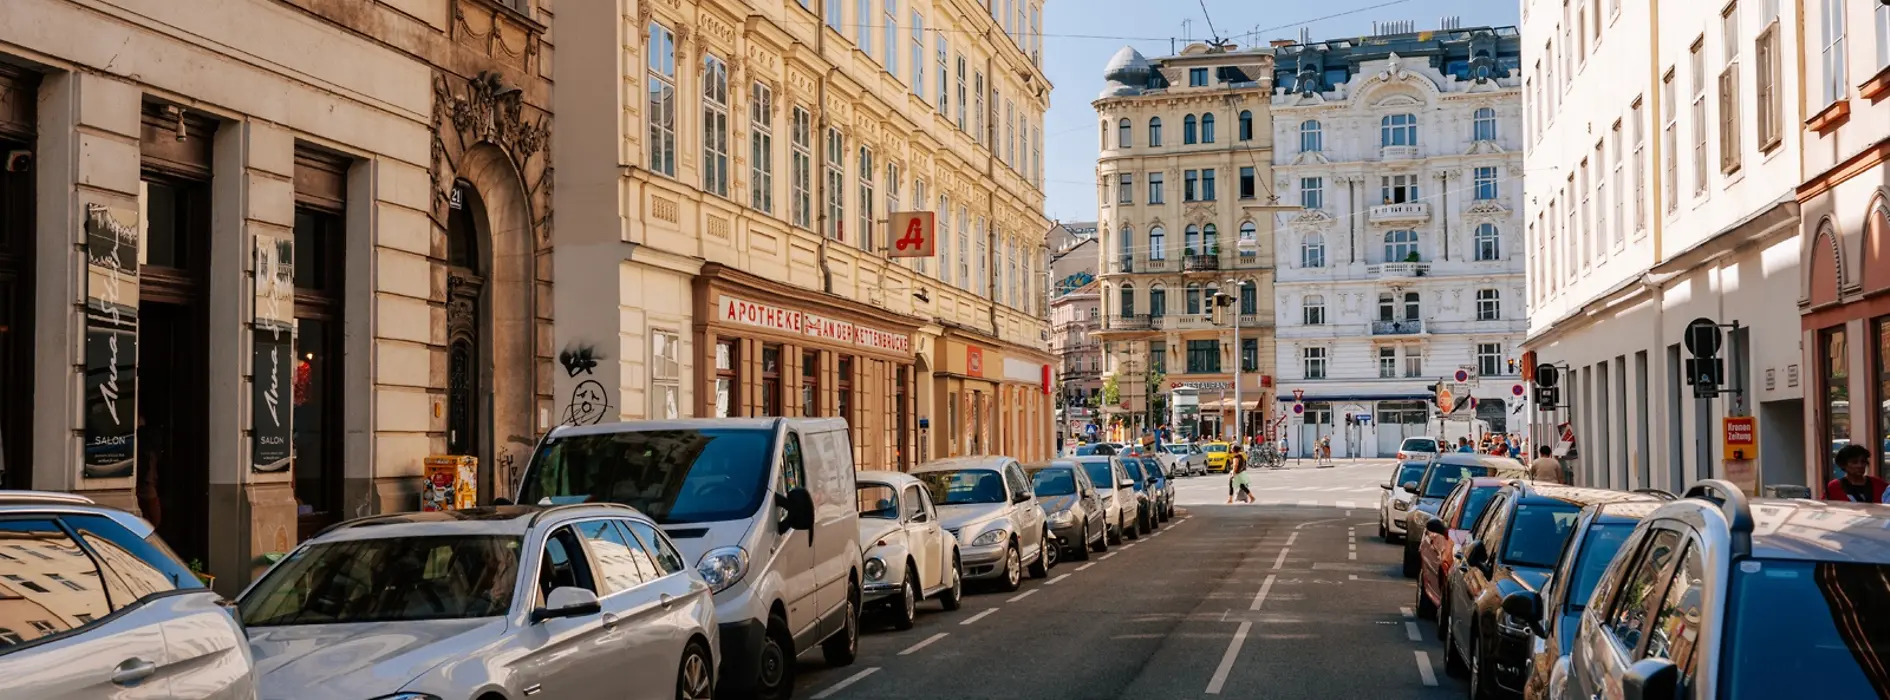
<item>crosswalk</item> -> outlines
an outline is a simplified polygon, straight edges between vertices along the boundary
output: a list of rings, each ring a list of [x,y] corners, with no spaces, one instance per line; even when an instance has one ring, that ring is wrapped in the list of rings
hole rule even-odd
[[[1384,460],[1361,460],[1323,469],[1297,468],[1281,470],[1256,470],[1251,473],[1251,487],[1258,505],[1337,507],[1349,509],[1377,507],[1383,495],[1381,484],[1392,462]],[[1228,478],[1224,474],[1183,480],[1178,485],[1178,501],[1183,504],[1223,504],[1227,501]]]

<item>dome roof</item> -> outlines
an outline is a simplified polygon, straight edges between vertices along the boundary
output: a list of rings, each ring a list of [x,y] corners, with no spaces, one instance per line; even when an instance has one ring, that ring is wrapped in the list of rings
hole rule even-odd
[[[1147,59],[1132,47],[1124,46],[1110,60],[1103,71],[1106,84],[1101,96],[1105,98],[1118,96],[1138,94],[1147,84],[1153,69]]]

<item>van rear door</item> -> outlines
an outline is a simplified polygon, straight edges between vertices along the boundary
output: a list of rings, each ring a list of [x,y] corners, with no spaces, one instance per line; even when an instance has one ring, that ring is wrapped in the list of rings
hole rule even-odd
[[[779,576],[781,583],[780,596],[788,611],[788,623],[797,643],[813,631],[819,612],[815,593],[818,580],[815,569],[815,544],[807,532],[796,530],[780,532],[779,524],[783,511],[779,508],[767,508],[759,526],[769,528],[764,538],[774,542],[776,547],[772,567]],[[787,492],[796,488],[807,488],[816,500],[816,530],[818,526],[819,489],[809,482],[807,464],[809,457],[805,440],[800,433],[790,428],[784,432],[775,489],[778,502],[785,502]]]
[[[861,559],[858,537],[858,516],[855,474],[852,450],[844,421],[822,421],[821,431],[810,436],[811,442],[818,446],[818,452],[809,454],[808,469],[816,484],[815,567],[821,576],[818,597],[822,615],[829,618],[822,633],[837,632],[846,621],[839,614],[847,601],[849,580]]]

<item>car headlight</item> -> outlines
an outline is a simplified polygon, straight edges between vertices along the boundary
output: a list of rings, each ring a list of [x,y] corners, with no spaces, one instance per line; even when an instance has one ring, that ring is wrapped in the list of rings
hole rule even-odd
[[[866,560],[864,567],[864,571],[868,580],[875,581],[880,581],[884,579],[887,569],[885,563],[879,557],[874,557]]]
[[[1399,511],[1405,511],[1409,510],[1410,505],[1408,502],[1400,500],[1393,500],[1392,505],[1393,509]]]
[[[1048,518],[1049,523],[1054,526],[1064,526],[1074,523],[1075,517],[1071,510],[1064,510],[1051,514]]]
[[[997,528],[983,533],[976,537],[971,543],[972,546],[989,546],[996,545],[1003,541],[1008,534],[1007,530],[1001,528]]]
[[[718,593],[732,586],[744,577],[748,566],[749,556],[745,550],[739,547],[723,547],[706,552],[698,564],[698,572],[710,586],[713,593]]]

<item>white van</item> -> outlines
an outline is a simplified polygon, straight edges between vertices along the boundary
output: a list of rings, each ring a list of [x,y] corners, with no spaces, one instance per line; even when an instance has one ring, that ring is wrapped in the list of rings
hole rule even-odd
[[[538,445],[519,487],[520,503],[548,505],[583,502],[627,503],[656,520],[713,589],[720,640],[721,667],[718,697],[786,698],[792,694],[795,657],[819,642],[830,665],[850,665],[856,657],[863,566],[858,536],[855,472],[846,422],[840,419],[753,418],[632,422],[553,429]]]

